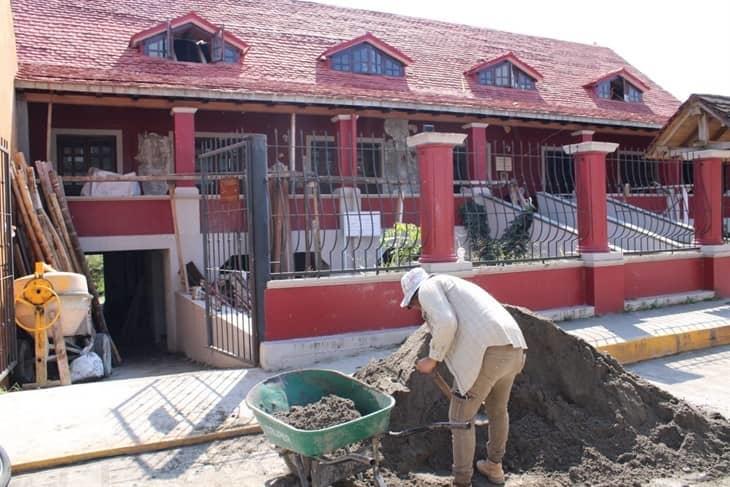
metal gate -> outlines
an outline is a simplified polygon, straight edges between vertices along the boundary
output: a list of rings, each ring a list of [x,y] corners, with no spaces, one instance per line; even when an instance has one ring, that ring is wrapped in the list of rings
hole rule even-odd
[[[2,382],[15,366],[17,358],[17,349],[16,328],[14,320],[13,271],[12,218],[10,168],[10,160],[7,140],[0,138],[0,382]]]
[[[213,138],[202,143],[197,161],[200,170],[201,216],[201,230],[203,237],[208,343],[211,348],[253,365],[258,365],[259,342],[264,330],[264,290],[269,277],[269,208],[266,179],[267,168],[266,137],[262,135],[242,135],[234,138]]]

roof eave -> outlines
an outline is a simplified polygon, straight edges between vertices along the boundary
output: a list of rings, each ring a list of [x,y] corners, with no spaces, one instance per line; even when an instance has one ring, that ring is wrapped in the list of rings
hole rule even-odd
[[[268,93],[220,91],[213,90],[167,87],[147,87],[97,84],[93,85],[75,82],[43,81],[16,79],[15,88],[21,89],[89,94],[128,96],[174,97],[196,99],[210,99],[220,101],[236,101],[317,105],[330,105],[413,111],[418,110],[451,114],[500,117],[530,120],[600,125],[638,129],[657,130],[661,128],[661,124],[643,122],[607,119],[583,116],[513,110],[498,109],[485,107],[466,107],[450,104],[431,104],[407,102],[391,102],[378,100],[353,98],[343,99],[320,96],[282,95]]]

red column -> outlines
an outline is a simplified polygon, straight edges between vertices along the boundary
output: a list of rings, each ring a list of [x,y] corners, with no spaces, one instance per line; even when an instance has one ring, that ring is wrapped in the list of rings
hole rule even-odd
[[[186,173],[190,174],[195,173],[195,122],[194,118],[197,108],[181,107],[175,107],[170,111],[173,117],[174,131],[175,167],[175,173]],[[175,184],[179,187],[186,186],[194,186],[194,181],[179,181]]]
[[[722,188],[723,184],[722,175],[723,157],[730,157],[730,151],[705,150],[695,154],[694,163],[694,185],[693,208],[695,235],[696,242],[700,245],[721,245],[723,241]]]
[[[468,130],[467,143],[468,177],[472,180],[483,181],[490,180],[486,133],[487,123],[471,123],[461,127]]]
[[[332,117],[332,122],[336,124],[336,132],[339,176],[345,179],[343,186],[353,186],[352,181],[348,182],[346,179],[357,175],[357,120],[358,116],[353,114],[344,114]]]
[[[606,154],[616,150],[619,144],[602,142],[586,141],[563,147],[568,154],[575,154],[575,183],[577,210],[577,221],[579,237],[579,252],[584,253],[608,252],[606,185]]]
[[[464,142],[465,134],[425,132],[407,138],[408,147],[416,147],[419,166],[420,186],[420,217],[422,248],[420,262],[427,263],[455,262],[457,258],[454,247],[454,223],[453,168],[453,147]]]

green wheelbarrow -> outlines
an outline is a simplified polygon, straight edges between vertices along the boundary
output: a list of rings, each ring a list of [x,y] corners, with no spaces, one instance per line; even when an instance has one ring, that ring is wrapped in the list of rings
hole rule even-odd
[[[479,421],[459,423],[440,422],[396,432],[388,431],[391,410],[396,402],[393,397],[347,375],[334,371],[318,369],[309,369],[284,373],[262,381],[251,389],[246,398],[246,404],[253,412],[268,440],[273,443],[292,473],[298,476],[301,487],[326,487],[336,482],[372,469],[374,482],[377,487],[387,487],[380,471],[380,437],[386,434],[395,438],[440,429],[468,429]],[[353,400],[362,417],[332,427],[315,430],[302,430],[291,426],[276,418],[274,414],[288,411],[291,406],[311,404],[330,394]],[[354,450],[351,445],[360,444],[360,448]]]
[[[276,446],[279,453],[291,471],[298,476],[301,487],[326,487],[335,482],[371,469],[377,486],[386,487],[380,472],[380,460],[379,447],[380,437],[388,428],[391,410],[396,402],[392,397],[342,373],[328,370],[311,369],[284,373],[262,381],[251,389],[246,398],[246,404],[253,412],[268,440]],[[362,417],[351,421],[327,428],[315,430],[302,430],[291,426],[276,418],[274,414],[288,411],[293,405],[304,405],[315,402],[330,394],[353,400]],[[365,444],[355,452],[349,446],[360,443]],[[345,452],[339,454],[335,452],[345,448]]]

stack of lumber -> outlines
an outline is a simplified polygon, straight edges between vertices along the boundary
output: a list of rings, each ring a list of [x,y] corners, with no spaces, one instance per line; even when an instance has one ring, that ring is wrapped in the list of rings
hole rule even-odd
[[[16,229],[14,243],[15,263],[15,275],[32,274],[35,262],[43,262],[57,270],[85,274],[92,299],[92,312],[95,328],[98,332],[109,333],[96,287],[93,281],[73,223],[64,192],[63,184],[50,163],[37,160],[34,168],[28,165],[22,153],[16,153],[11,166],[12,189],[14,200],[14,220]],[[116,347],[112,341],[114,357],[117,363],[121,363],[121,358]]]

